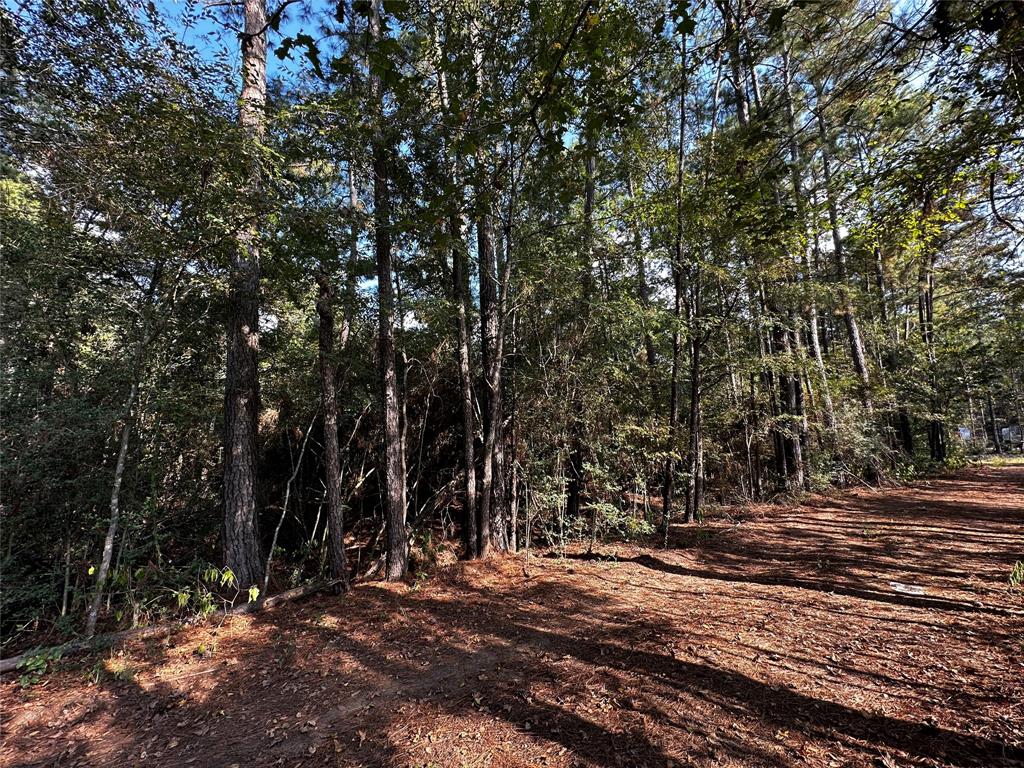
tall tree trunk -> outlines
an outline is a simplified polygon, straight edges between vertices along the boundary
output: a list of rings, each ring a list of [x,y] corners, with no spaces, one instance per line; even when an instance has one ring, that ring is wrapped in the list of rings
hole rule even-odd
[[[384,491],[383,496],[387,537],[385,578],[390,581],[401,580],[406,574],[408,563],[408,537],[406,529],[405,484],[399,417],[398,387],[395,360],[394,317],[395,306],[392,257],[390,196],[389,189],[391,148],[385,134],[383,104],[383,88],[379,74],[371,66],[370,87],[376,119],[373,141],[375,253],[378,285],[379,349],[384,436]],[[372,0],[369,26],[371,39],[375,47],[381,45],[381,30],[382,0]]]
[[[518,358],[519,329],[518,314],[514,309],[510,317],[511,329],[510,369],[505,377],[507,382],[509,429],[509,459],[508,463],[510,470],[509,499],[509,550],[516,553],[520,545],[518,532],[520,499],[519,456],[517,409],[517,386],[516,374]]]
[[[691,287],[692,296],[689,313],[690,357],[690,396],[688,420],[689,439],[685,518],[686,523],[693,523],[699,514],[703,496],[704,472],[703,467],[702,412],[701,402],[702,388],[701,358],[703,342],[703,330],[701,326],[702,308],[702,274],[699,263],[691,273]]]
[[[680,77],[680,89],[678,109],[678,142],[676,158],[675,198],[676,206],[673,258],[671,267],[673,282],[673,308],[672,359],[670,378],[668,455],[666,459],[663,492],[663,545],[667,548],[674,502],[674,489],[676,469],[675,455],[677,448],[679,420],[679,376],[681,345],[680,334],[683,315],[683,186],[686,159],[685,144],[687,75],[686,64],[686,37],[684,33],[681,44]]]
[[[797,356],[795,331],[790,327],[781,329],[780,338],[785,363],[784,369],[780,374],[780,390],[783,395],[783,407],[788,418],[785,431],[786,447],[790,487],[799,489],[805,486],[805,472],[803,452],[804,442],[801,435],[803,420],[803,396]],[[792,326],[794,320],[791,314],[789,319]]]
[[[446,171],[456,191],[448,221],[452,267],[452,300],[455,307],[456,352],[455,357],[459,381],[462,416],[462,435],[464,516],[462,530],[465,558],[472,559],[478,556],[476,465],[475,461],[473,388],[468,317],[470,300],[468,259],[462,231],[461,209],[463,202],[463,189],[460,181],[458,164],[451,156],[451,147],[445,144]],[[437,60],[437,75],[440,104],[445,114],[450,116],[451,112],[444,57],[436,31],[432,25],[434,49]]]
[[[817,300],[815,294],[815,283],[808,251],[818,249],[817,227],[808,223],[805,192],[803,187],[796,112],[792,90],[792,77],[790,51],[788,44],[784,47],[782,61],[789,137],[790,170],[797,215],[808,241],[801,253],[802,276],[805,288],[807,319],[811,350],[819,380],[824,423],[830,445],[834,449],[837,443],[837,425],[831,390],[819,340]],[[815,202],[812,209],[818,208]]]
[[[348,261],[346,267],[343,301],[343,323],[339,338],[339,352],[344,352],[347,348],[355,315],[357,294],[357,273],[359,258],[358,245],[360,233],[360,227],[357,221],[360,207],[356,176],[355,157],[349,159],[348,179],[349,213],[351,219]]]
[[[477,152],[479,187],[474,191],[479,214],[476,224],[480,290],[481,349],[484,375],[483,400],[483,420],[484,442],[477,532],[479,556],[486,557],[490,552],[491,548],[504,542],[504,537],[498,534],[495,520],[504,520],[504,510],[499,506],[503,496],[495,481],[502,476],[498,461],[498,446],[503,440],[501,375],[502,371],[502,316],[499,298],[499,284],[498,255],[496,251],[492,191],[484,182],[491,172],[487,151],[481,146]],[[472,24],[471,31],[473,48],[475,84],[480,95],[485,91],[484,53],[477,24]]]
[[[225,394],[224,507],[222,542],[224,564],[234,573],[236,586],[242,590],[261,583],[263,575],[257,502],[259,481],[257,448],[259,401],[259,383],[258,379],[260,250],[258,224],[249,224],[239,231],[233,256],[228,298],[227,353]],[[266,0],[244,0],[245,27],[241,37],[242,59],[242,90],[239,105],[239,124],[253,145],[261,143],[265,133],[266,77]],[[247,177],[248,192],[255,198],[261,187],[260,161],[254,147]]]
[[[453,299],[456,309],[457,359],[462,411],[462,440],[465,506],[464,543],[467,557],[474,558],[479,554],[477,515],[477,490],[474,439],[474,420],[473,391],[468,320],[469,291],[467,257],[461,231],[461,221],[456,213],[449,218],[452,241],[453,281]]]
[[[494,480],[494,456],[501,420],[500,361],[497,357],[498,315],[497,280],[493,238],[493,220],[489,214],[485,214],[477,221],[477,243],[480,283],[481,346],[484,375],[483,402],[483,419],[484,441],[478,531],[478,551],[481,558],[489,555],[492,544],[491,524],[494,502],[493,486]]]
[[[870,375],[862,338],[858,326],[854,304],[849,288],[845,249],[841,235],[832,169],[831,149],[823,112],[824,108],[824,95],[819,83],[814,83],[817,103],[815,113],[821,147],[824,188],[832,241],[837,280],[844,323],[846,327],[854,370],[860,382],[862,404],[870,411],[872,407],[870,385]]]
[[[497,305],[496,315],[498,319],[495,334],[493,356],[497,363],[497,384],[494,390],[498,392],[498,399],[493,412],[496,428],[492,457],[493,469],[492,486],[491,531],[492,546],[499,551],[508,551],[508,494],[505,450],[507,441],[505,400],[506,362],[502,353],[505,330],[506,317],[501,299],[500,276],[501,271],[499,264],[506,255],[505,229],[503,225],[495,228],[494,250],[495,254],[495,290]],[[500,336],[502,344],[497,343]]]
[[[318,350],[321,381],[321,404],[323,415],[324,447],[324,465],[328,519],[330,575],[332,579],[341,580],[337,588],[338,593],[348,588],[344,543],[344,517],[338,432],[338,411],[335,388],[334,336],[335,330],[335,317],[332,303],[333,295],[330,278],[322,266],[317,275],[319,291],[317,306],[319,318]]]
[[[85,631],[86,637],[93,637],[105,586],[109,576],[114,544],[120,520],[120,492],[127,460],[128,445],[135,419],[134,409],[137,399],[148,347],[152,339],[151,333],[152,313],[163,276],[163,263],[159,261],[154,264],[142,306],[142,321],[138,339],[132,357],[132,381],[124,410],[123,423],[113,479],[109,507],[110,515],[95,586],[95,591],[87,613]]]
[[[934,320],[934,250],[927,246],[920,262],[918,284],[918,310],[920,331],[926,352],[930,390],[930,413],[927,426],[930,456],[933,461],[940,462],[946,460],[947,452],[945,425],[940,415],[939,385],[935,347]],[[925,191],[922,207],[922,216],[926,219],[932,214],[932,197],[930,191]]]
[[[593,287],[592,267],[594,256],[593,209],[595,194],[596,147],[592,137],[586,139],[585,178],[583,208],[583,250],[585,261],[580,276],[582,291],[582,306],[578,318],[583,326],[574,349],[586,348],[588,341],[585,337],[589,318]],[[584,436],[586,416],[584,395],[577,385],[571,406],[572,410],[570,432],[571,449],[568,462],[567,515],[570,519],[578,517],[581,509],[581,498],[585,481],[584,472]],[[596,519],[591,519],[591,533],[592,543],[596,536]],[[573,352],[573,362],[578,363],[580,356],[579,352]]]

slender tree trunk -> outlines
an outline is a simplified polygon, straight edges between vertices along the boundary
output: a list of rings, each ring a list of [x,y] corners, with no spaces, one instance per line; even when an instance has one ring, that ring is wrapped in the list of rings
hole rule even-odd
[[[823,178],[838,286],[844,322],[846,327],[854,369],[860,382],[862,404],[870,411],[872,407],[870,385],[870,375],[863,344],[857,321],[855,308],[849,288],[845,249],[841,236],[835,190],[833,181],[830,144],[823,113],[824,99],[822,89],[816,82],[815,87],[817,106],[815,113],[821,146]]]
[[[509,370],[503,375],[506,383],[508,420],[509,421],[508,442],[509,494],[508,498],[509,516],[509,529],[508,546],[511,552],[518,552],[520,544],[519,534],[520,482],[520,471],[517,408],[518,404],[517,397],[518,393],[516,373],[518,369],[519,317],[517,310],[510,312],[510,334],[511,346],[508,358]],[[506,236],[510,239],[512,233],[507,231]]]
[[[349,161],[348,178],[349,212],[352,219],[350,233],[348,262],[346,268],[344,290],[343,323],[339,338],[339,352],[343,353],[347,348],[351,332],[356,309],[357,289],[357,271],[359,259],[358,244],[360,232],[360,227],[357,220],[360,208],[356,176],[355,159],[350,157]]]
[[[701,358],[703,342],[703,330],[701,326],[702,306],[702,273],[698,264],[693,270],[691,288],[692,293],[689,328],[690,340],[690,398],[688,420],[689,441],[685,520],[686,524],[694,522],[699,514],[703,495],[703,453],[701,396],[702,392],[702,377]]]
[[[228,300],[227,355],[225,396],[223,561],[234,574],[236,586],[242,589],[261,583],[263,574],[257,502],[259,481],[257,448],[259,403],[259,383],[258,379],[260,250],[258,224],[244,226],[238,235],[232,263]],[[242,36],[242,90],[239,105],[239,123],[253,145],[262,142],[265,132],[266,78],[266,0],[244,0],[245,27]],[[247,179],[249,193],[255,198],[261,186],[260,162],[253,148]]]
[[[479,557],[488,557],[492,546],[504,545],[504,537],[498,534],[495,520],[504,520],[504,511],[500,506],[503,494],[496,484],[503,474],[497,463],[500,459],[497,448],[503,440],[502,395],[501,379],[502,369],[503,318],[499,298],[499,284],[498,255],[496,251],[492,191],[481,183],[476,190],[476,202],[480,213],[476,222],[480,291],[481,350],[484,375],[483,400],[483,420],[484,442],[477,532]],[[485,90],[484,53],[476,24],[471,26],[476,86],[480,94]],[[477,152],[478,176],[481,180],[490,173],[487,153],[482,146]]]
[[[109,508],[110,514],[93,597],[86,618],[85,635],[90,638],[94,634],[105,585],[109,576],[114,544],[120,520],[120,492],[127,460],[127,452],[135,417],[134,411],[137,399],[148,347],[151,341],[151,322],[152,312],[163,276],[163,263],[158,261],[153,268],[142,306],[142,321],[138,340],[132,356],[132,381],[124,410],[123,423],[112,485]]]
[[[456,311],[455,324],[457,349],[455,355],[459,381],[462,416],[462,434],[464,517],[462,529],[465,558],[472,559],[478,556],[477,503],[477,489],[474,441],[474,415],[469,323],[468,319],[470,299],[468,260],[462,230],[461,209],[464,197],[457,164],[450,156],[450,147],[446,144],[445,149],[446,171],[449,175],[453,186],[457,190],[448,220],[452,265],[452,298]],[[450,115],[451,110],[443,55],[436,31],[431,27],[437,61],[437,70],[440,104],[445,114]]]
[[[495,342],[493,356],[497,360],[498,392],[498,401],[495,405],[496,431],[493,453],[491,528],[492,546],[500,552],[508,551],[508,498],[507,475],[505,452],[507,439],[505,402],[506,398],[506,361],[496,342],[498,336],[504,337],[506,317],[501,305],[499,284],[500,282],[498,262],[502,260],[505,254],[505,232],[503,226],[497,226],[494,231],[495,271],[495,293],[498,323],[495,332]]]
[[[453,299],[456,307],[457,359],[462,411],[462,440],[465,506],[464,541],[467,558],[476,558],[479,553],[477,514],[477,490],[474,442],[474,420],[473,391],[468,320],[469,291],[467,258],[461,236],[461,223],[457,215],[453,215],[448,223],[452,231],[453,287]]]
[[[67,616],[69,600],[71,583],[71,534],[68,530],[66,541],[64,563],[64,572],[60,616]]]
[[[801,253],[803,280],[806,290],[806,307],[810,346],[819,380],[824,423],[830,446],[834,449],[838,441],[835,411],[828,377],[823,358],[819,337],[819,321],[814,277],[808,251],[818,249],[817,227],[809,224],[806,213],[806,202],[801,173],[801,162],[795,106],[792,91],[792,77],[790,53],[788,45],[784,48],[782,61],[789,134],[789,146],[791,177],[798,216],[808,240]],[[818,208],[815,201],[813,209]]]
[[[690,272],[690,297],[688,305],[688,332],[690,343],[690,383],[688,425],[689,436],[685,515],[685,523],[692,523],[698,518],[703,498],[704,471],[702,421],[702,350],[704,342],[703,313],[703,273],[699,261],[694,263]],[[686,53],[686,39],[684,34],[682,45],[682,87],[679,128],[680,136],[680,171],[685,172],[685,150],[684,144],[685,124],[685,100],[687,88]],[[681,238],[682,222],[682,176],[678,175],[676,180],[680,187],[677,194],[677,229]],[[712,127],[712,143],[714,138]]]
[[[940,416],[939,385],[935,347],[934,320],[934,250],[928,246],[920,261],[918,285],[918,308],[920,331],[927,357],[930,392],[930,412],[927,427],[930,455],[932,460],[938,462],[945,461],[947,454],[945,424]],[[925,193],[922,208],[923,217],[927,219],[932,214],[932,200],[930,192]]]
[[[329,276],[322,267],[317,276],[319,291],[317,306],[319,318],[319,332],[318,339],[321,382],[321,404],[323,415],[324,447],[324,464],[329,537],[329,558],[331,579],[340,580],[337,589],[340,593],[348,588],[344,543],[344,517],[338,432],[338,411],[335,388],[334,336],[335,330],[335,317],[332,303],[333,293]]]
[[[996,454],[1003,454],[1003,448],[1000,434],[996,418],[994,406],[994,400],[992,395],[991,388],[986,391],[987,402],[988,418],[993,444]]]
[[[663,492],[663,512],[662,521],[663,545],[667,548],[674,502],[674,489],[676,469],[675,455],[677,448],[679,421],[679,376],[681,345],[680,333],[683,316],[683,187],[686,154],[685,145],[687,77],[686,62],[686,38],[684,34],[682,39],[680,69],[680,91],[678,109],[678,142],[676,158],[677,163],[675,185],[676,211],[672,268],[673,288],[673,310],[672,357],[669,392],[669,441],[665,468]]]
[[[384,460],[383,495],[387,540],[385,578],[390,581],[401,580],[406,574],[408,563],[408,538],[406,529],[405,482],[399,420],[398,388],[395,359],[394,320],[395,302],[394,298],[389,181],[391,149],[385,136],[383,105],[383,89],[379,74],[371,67],[370,88],[377,124],[374,131],[373,153],[375,246],[378,287],[379,348],[384,436]],[[370,35],[375,47],[380,45],[382,0],[371,0]]]
[[[519,442],[517,413],[518,403],[517,373],[518,368],[519,316],[517,311],[513,310],[510,317],[511,345],[509,360],[509,370],[505,378],[507,383],[509,426],[508,432],[510,481],[509,489],[509,549],[513,552],[518,552],[520,544],[519,534],[520,482]],[[507,236],[511,236],[510,231]]]
[[[780,375],[780,388],[784,396],[784,409],[788,417],[788,422],[786,426],[787,456],[790,483],[791,487],[799,489],[805,486],[805,473],[803,451],[804,442],[801,438],[801,431],[803,420],[803,395],[795,346],[795,332],[790,328],[783,328],[780,335],[785,363],[785,369]],[[794,319],[791,315],[789,322],[793,323]]]
[[[579,317],[584,327],[576,341],[576,350],[587,345],[585,328],[589,320],[593,278],[591,273],[594,255],[593,250],[593,209],[595,194],[596,147],[592,137],[587,138],[585,150],[587,154],[585,161],[585,183],[583,207],[583,250],[586,262],[583,266],[580,276],[582,291],[582,305]],[[571,519],[579,516],[581,508],[581,498],[585,481],[584,472],[584,436],[586,415],[584,403],[586,398],[577,385],[572,404],[572,415],[570,440],[571,448],[568,465],[568,485],[567,516]],[[596,519],[591,519],[591,539],[593,544],[596,533]],[[573,363],[579,362],[580,354],[576,351],[573,356]]]
[[[498,314],[496,266],[494,257],[493,222],[490,215],[485,214],[477,221],[477,244],[480,280],[481,346],[484,375],[483,410],[484,443],[478,527],[478,552],[481,557],[488,557],[492,544],[491,520],[493,513],[494,454],[500,426],[500,361],[497,357]]]
[[[139,385],[138,380],[139,372],[136,370],[136,377],[131,386],[125,407],[124,423],[122,427],[109,505],[110,515],[95,586],[95,591],[86,618],[85,637],[92,637],[95,633],[98,615],[111,565],[114,545],[120,518],[120,494],[127,457],[128,447],[134,419],[133,411],[137,397]],[[142,361],[136,361],[137,366]]]

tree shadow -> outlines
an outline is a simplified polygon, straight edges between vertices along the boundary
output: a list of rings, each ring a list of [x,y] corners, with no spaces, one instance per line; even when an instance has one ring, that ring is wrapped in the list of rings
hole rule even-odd
[[[606,766],[731,765],[777,767],[819,762],[802,748],[828,750],[847,764],[865,764],[895,752],[898,764],[1012,766],[1024,759],[1024,749],[969,727],[943,727],[852,704],[849,695],[865,685],[872,670],[850,669],[854,679],[809,693],[825,662],[809,653],[783,655],[788,667],[761,672],[746,656],[764,651],[733,637],[737,624],[708,615],[709,629],[688,625],[694,610],[671,619],[642,616],[645,597],[699,609],[703,595],[685,577],[703,581],[727,606],[726,616],[760,615],[784,623],[795,607],[820,612],[830,609],[815,593],[830,592],[866,600],[859,610],[874,621],[901,623],[902,617],[869,614],[871,604],[930,609],[964,622],[974,613],[989,621],[993,612],[956,599],[896,594],[797,575],[763,573],[763,559],[782,553],[783,540],[798,548],[792,568],[810,564],[820,532],[782,531],[762,554],[742,530],[722,548],[689,553],[714,562],[690,567],[647,552],[620,559],[596,553],[575,557],[594,564],[575,580],[553,568],[539,578],[519,580],[509,568],[487,588],[473,581],[502,564],[481,564],[479,569],[407,592],[379,585],[361,585],[345,599],[322,597],[288,608],[242,618],[224,627],[216,656],[187,659],[160,643],[150,644],[134,679],[106,679],[85,694],[93,701],[52,728],[6,730],[0,761],[11,768],[60,764],[194,766],[261,764],[347,766],[460,765],[459,744],[470,744],[473,759],[495,755],[506,742],[522,753],[506,757],[504,764]],[[1016,688],[983,680],[959,700],[953,688],[873,674],[872,684],[917,695],[925,712],[975,706]],[[626,594],[607,587],[608,559],[629,563],[638,585]],[[766,591],[739,594],[723,582],[808,589],[806,605]],[[951,631],[917,616],[895,632]],[[861,565],[884,578],[889,564],[860,551]],[[979,642],[1008,644],[976,626]],[[667,646],[666,637],[694,644],[693,650]],[[438,734],[438,741],[421,739],[415,728]],[[42,690],[39,703],[57,702]],[[645,589],[642,573],[656,574]],[[956,719],[972,723],[969,711]]]

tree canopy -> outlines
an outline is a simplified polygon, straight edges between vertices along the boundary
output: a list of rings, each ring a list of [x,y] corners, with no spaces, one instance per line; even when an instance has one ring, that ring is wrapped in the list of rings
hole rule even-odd
[[[0,246],[2,253],[3,636],[8,645],[155,620],[326,578],[342,590],[353,575],[405,579],[440,561],[580,538],[659,536],[674,522],[699,522],[707,507],[856,483],[896,482],[980,452],[1019,448],[1024,392],[1024,186],[1024,8],[1009,1],[773,0],[365,0],[163,4],[130,0],[34,0],[0,9]]]

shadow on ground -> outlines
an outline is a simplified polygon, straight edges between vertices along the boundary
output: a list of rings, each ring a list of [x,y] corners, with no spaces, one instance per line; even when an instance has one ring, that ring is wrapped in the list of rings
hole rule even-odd
[[[1010,766],[1024,763],[1020,635],[1019,600],[998,589],[992,575],[1024,548],[1024,470],[1009,470],[906,490],[899,499],[867,495],[819,502],[730,528],[722,527],[702,546],[660,552],[609,547],[602,553],[538,559],[508,558],[458,569],[420,590],[366,584],[344,599],[322,598],[278,611],[231,620],[219,629],[197,629],[169,644],[150,644],[120,659],[135,672],[87,688],[79,671],[56,676],[49,688],[14,694],[0,751],[3,766],[83,765],[584,766]],[[914,577],[926,595],[895,594],[877,585]],[[971,573],[977,584],[945,586]]]

